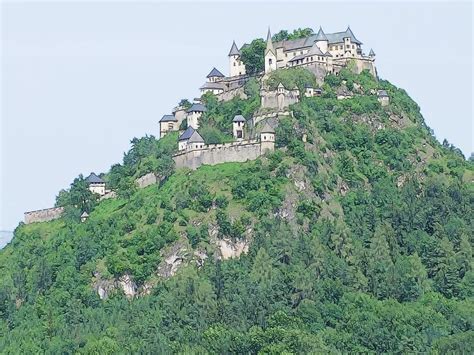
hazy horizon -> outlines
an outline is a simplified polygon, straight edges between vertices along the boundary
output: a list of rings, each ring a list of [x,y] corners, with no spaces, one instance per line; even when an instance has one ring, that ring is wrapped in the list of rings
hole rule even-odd
[[[356,37],[364,43],[363,48],[366,54],[372,47],[377,55],[376,63],[379,76],[406,90],[420,106],[425,120],[441,142],[444,138],[461,149],[467,158],[473,150],[472,101],[472,6],[471,2],[421,3],[268,3],[207,3],[57,2],[3,2],[1,6],[2,55],[1,68],[1,123],[0,230],[13,230],[23,218],[23,212],[51,207],[59,190],[66,187],[80,174],[107,172],[112,164],[120,162],[132,138],[148,134],[159,136],[158,120],[172,109],[182,97],[190,99],[199,95],[199,89],[212,66],[228,74],[227,54],[234,39],[238,45],[266,35],[268,25],[274,34],[281,29],[312,27],[315,31],[321,25],[326,32],[344,31],[349,24]]]

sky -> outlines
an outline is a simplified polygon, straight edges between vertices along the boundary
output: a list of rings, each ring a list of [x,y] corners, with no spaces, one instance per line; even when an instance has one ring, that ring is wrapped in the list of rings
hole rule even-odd
[[[196,2],[93,2],[21,2],[3,1],[1,7],[0,166],[0,230],[13,230],[23,218],[23,212],[53,206],[58,191],[66,187],[80,174],[107,172],[112,164],[120,162],[132,139],[146,134],[158,136],[158,121],[163,114],[168,114],[181,98],[195,98],[208,73],[214,66],[228,74],[228,52],[234,39],[239,46],[257,37],[265,37],[269,25],[273,33],[286,29],[310,27],[317,30],[321,24],[325,32],[344,31],[349,24],[356,37],[364,43],[363,48],[366,53],[373,47],[379,76],[405,89],[420,106],[426,121],[440,141],[445,138],[469,156],[473,149],[472,70],[472,4],[468,2],[349,2],[242,2],[238,3]]]

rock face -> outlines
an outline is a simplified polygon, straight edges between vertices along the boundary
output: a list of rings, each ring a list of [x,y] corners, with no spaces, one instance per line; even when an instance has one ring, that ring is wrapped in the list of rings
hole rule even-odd
[[[137,286],[129,274],[125,274],[119,278],[118,283],[119,286],[123,291],[127,298],[134,298],[137,292]]]
[[[137,286],[130,275],[126,274],[122,276],[117,280],[111,279],[103,279],[99,273],[94,273],[95,281],[92,286],[94,290],[98,293],[100,299],[103,300],[107,299],[112,292],[118,289],[121,289],[127,298],[134,298],[137,294]]]
[[[216,240],[216,244],[220,253],[220,257],[224,260],[239,257],[243,253],[247,253],[249,248],[249,244],[247,240],[243,240],[233,241],[227,238],[223,238],[225,239],[220,239]]]
[[[181,240],[172,245],[168,251],[163,254],[164,260],[159,266],[157,270],[158,275],[164,278],[168,278],[176,274],[176,273],[179,268],[183,263],[188,255],[188,250],[187,246],[185,242]]]

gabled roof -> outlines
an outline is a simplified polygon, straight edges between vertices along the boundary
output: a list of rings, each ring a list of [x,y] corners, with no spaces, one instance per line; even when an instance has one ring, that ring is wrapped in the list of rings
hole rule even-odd
[[[83,218],[90,216],[89,215],[85,210],[81,215],[80,217]]]
[[[220,82],[206,82],[199,88],[202,89],[219,89],[224,90],[226,85]]]
[[[191,136],[188,140],[188,143],[199,143],[204,142],[204,140],[200,134],[199,134],[197,130],[194,130],[194,131]]]
[[[192,126],[190,126],[179,136],[178,140],[180,141],[187,140],[191,137],[195,130]]]
[[[233,120],[233,122],[246,122],[246,118],[245,120],[244,116],[240,115],[236,115]]]
[[[280,82],[277,87],[278,88],[285,88],[283,84]]]
[[[266,122],[260,133],[275,133],[275,130],[267,123],[269,122]]]
[[[159,122],[176,122],[178,121],[174,115],[170,114],[167,114],[165,115],[161,118]]]
[[[190,112],[205,112],[207,111],[205,106],[203,104],[197,103],[193,103],[191,107],[187,110],[188,114]]]
[[[224,75],[218,70],[214,67],[211,71],[207,76],[207,78],[216,77],[224,77]]]
[[[312,84],[308,83],[306,83],[304,87],[307,88],[313,88]]]
[[[370,57],[375,56],[375,53],[371,47],[369,54]]]
[[[282,48],[286,51],[295,50],[312,46],[317,39],[319,34],[319,31],[318,34],[313,34],[307,37],[291,40],[286,40],[273,43],[274,48]],[[353,43],[358,44],[363,44],[355,36],[349,26],[345,31],[341,32],[329,33],[324,33],[325,36],[329,44],[340,43],[344,43],[344,38],[349,37]]]
[[[91,173],[86,179],[87,182],[90,183],[105,183],[105,181],[103,180],[98,176],[94,173],[92,171]]]
[[[319,29],[319,30],[315,38],[315,41],[327,41],[328,39],[325,34],[324,31],[323,32],[321,25]]]
[[[233,41],[233,43],[229,53],[228,56],[239,55],[241,54],[239,50],[236,45],[235,41]]]

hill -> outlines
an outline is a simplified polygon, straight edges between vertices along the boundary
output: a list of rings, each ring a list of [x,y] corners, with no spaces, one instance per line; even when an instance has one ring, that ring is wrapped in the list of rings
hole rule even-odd
[[[180,353],[429,352],[473,352],[474,276],[472,267],[474,166],[450,143],[439,144],[425,123],[419,109],[406,92],[365,72],[358,75],[344,69],[338,76],[326,75],[321,97],[304,98],[290,107],[293,114],[276,120],[276,151],[253,161],[201,167],[195,171],[173,168],[171,156],[177,150],[176,133],[157,141],[152,135],[132,140],[132,149],[103,177],[117,193],[117,198],[100,201],[88,193],[81,176],[58,195],[58,204],[67,208],[62,218],[54,221],[17,226],[12,242],[0,252],[0,349],[6,353]],[[225,142],[231,134],[233,117],[238,113],[250,118],[259,108],[257,81],[246,84],[247,99],[236,98],[222,103],[209,93],[202,97],[209,110],[203,115],[201,131],[206,142]],[[311,74],[302,69],[275,72],[267,79],[269,86],[281,81],[287,87],[303,87]],[[137,190],[133,180],[153,170],[162,178],[160,183]],[[391,104],[383,108],[371,92],[382,89],[388,92]],[[351,99],[337,100],[337,91],[342,89],[353,94]],[[81,224],[79,217],[83,210],[89,211],[89,219]]]

